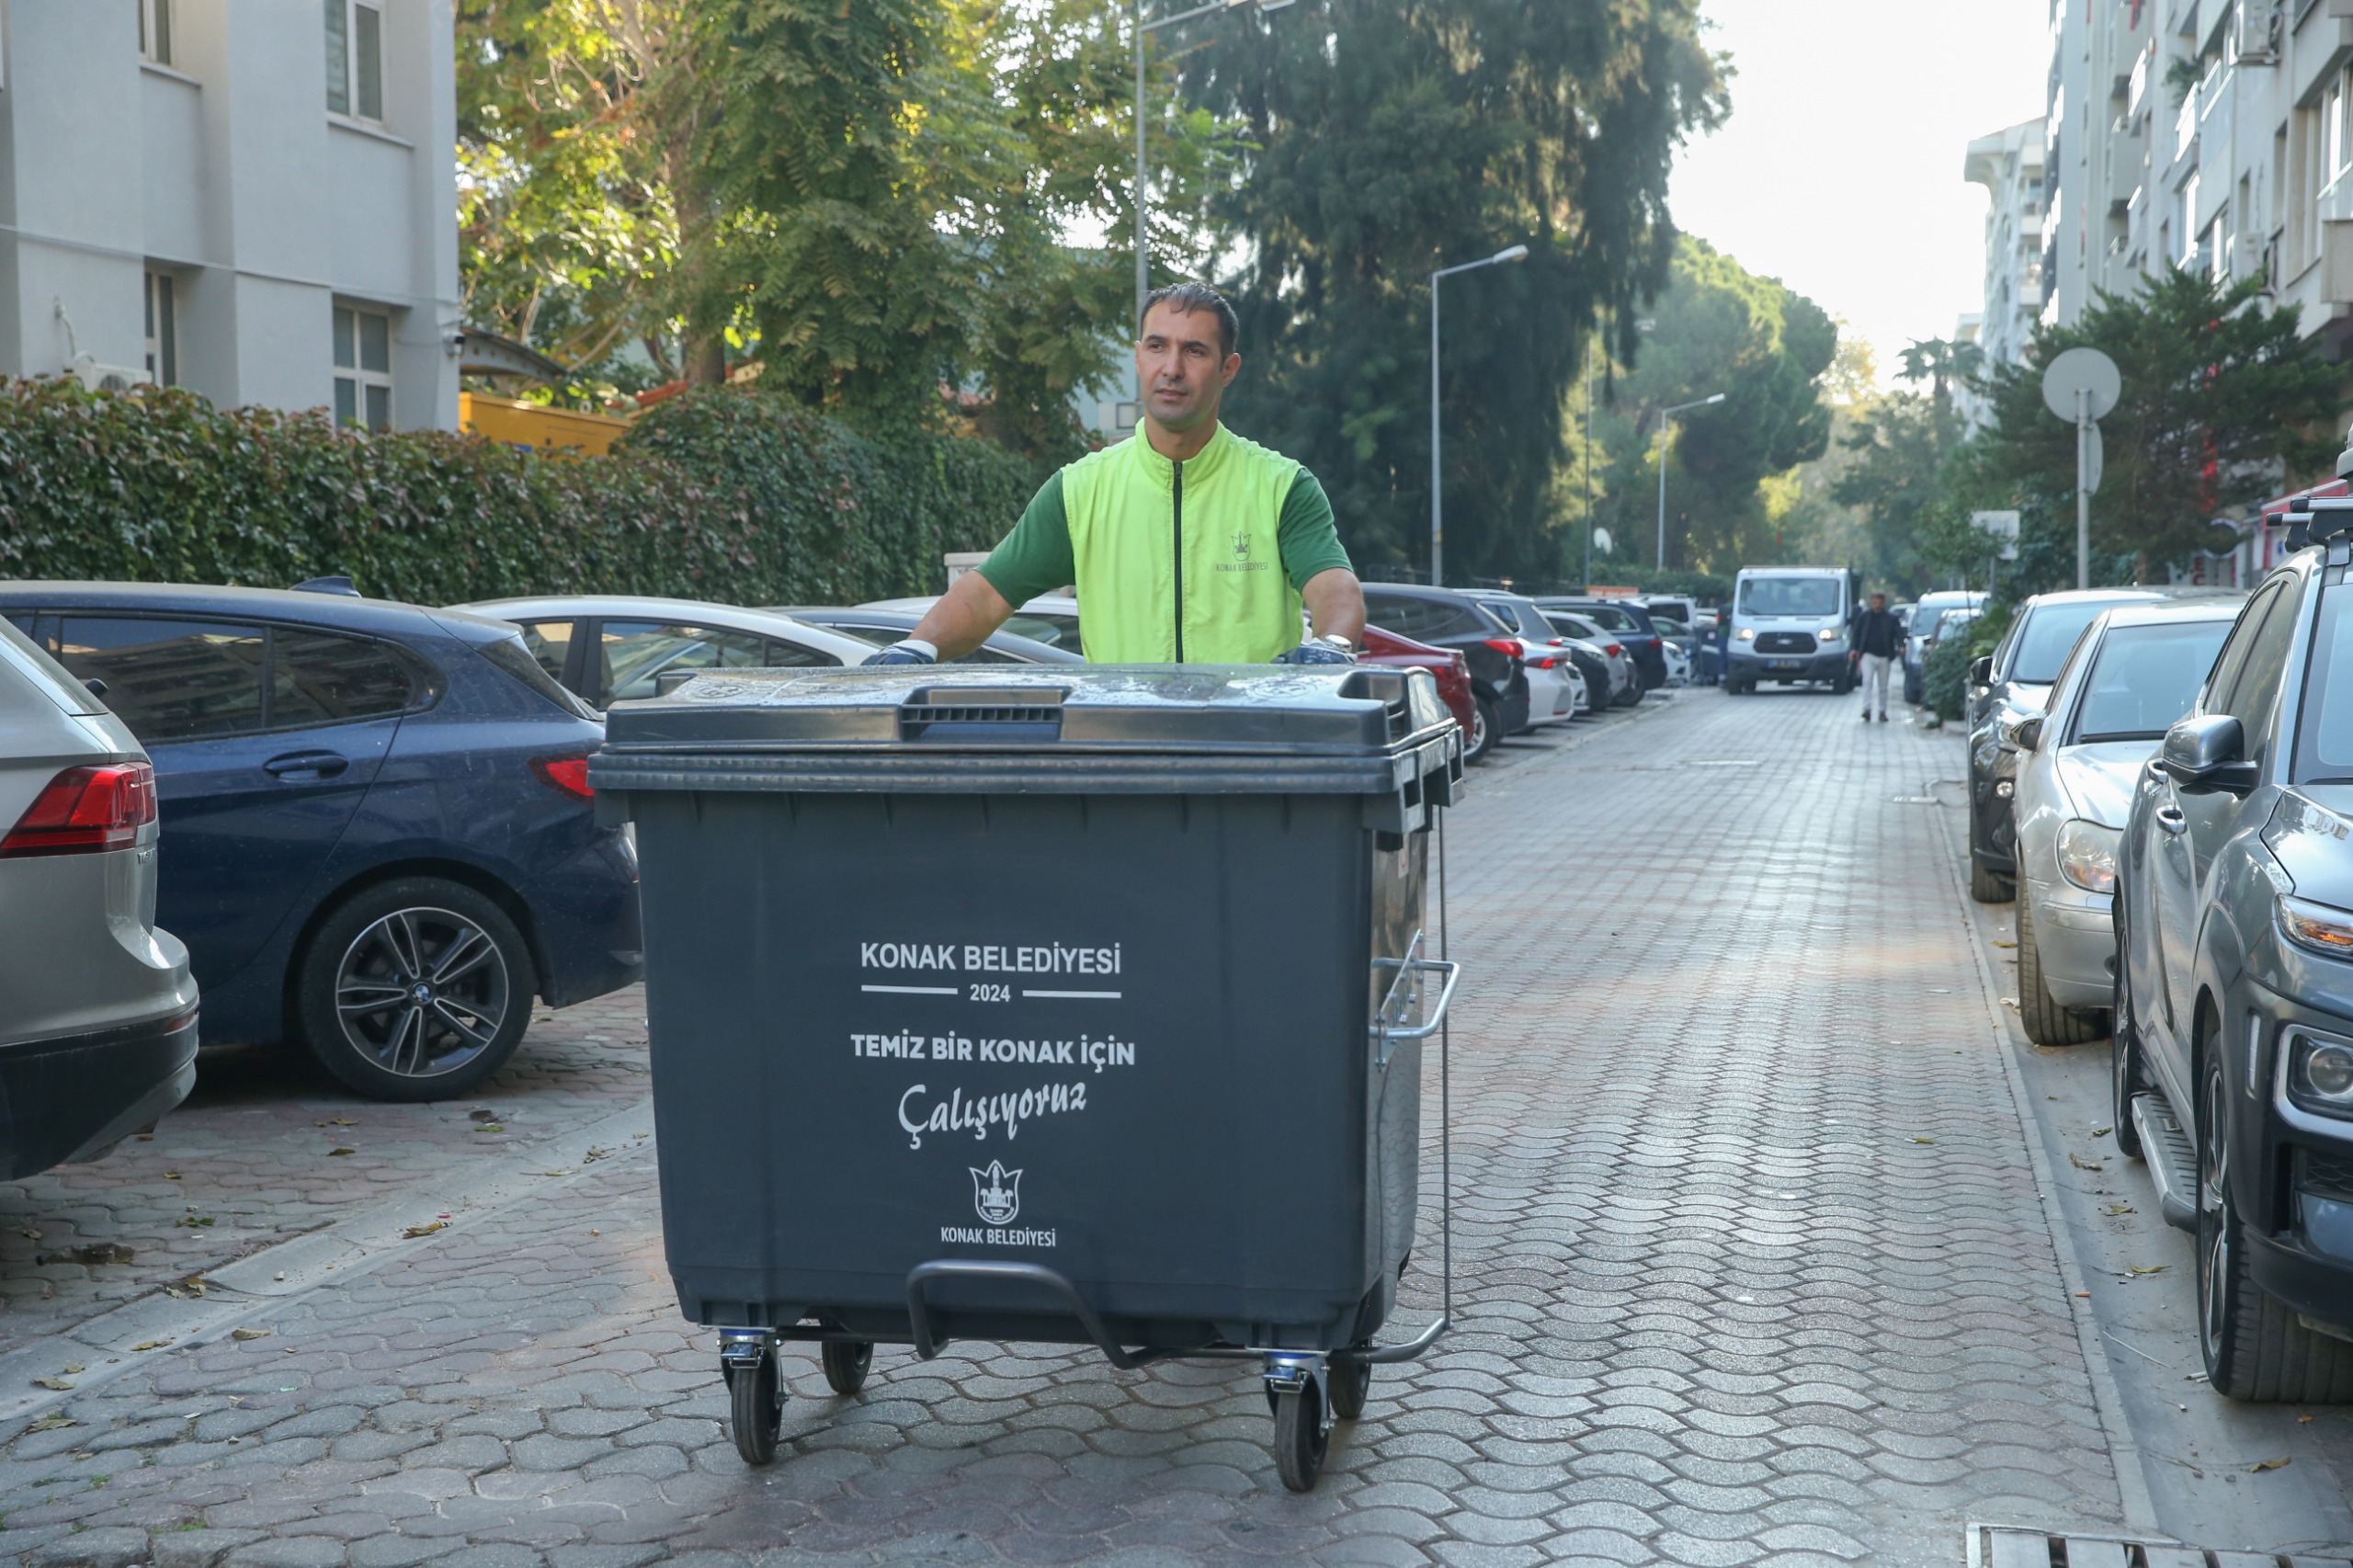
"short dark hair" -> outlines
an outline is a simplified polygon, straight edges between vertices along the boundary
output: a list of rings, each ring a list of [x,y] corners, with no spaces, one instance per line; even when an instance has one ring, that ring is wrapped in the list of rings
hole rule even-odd
[[[1187,282],[1164,287],[1148,293],[1138,321],[1138,334],[1142,336],[1143,321],[1154,307],[1167,302],[1183,313],[1210,312],[1217,319],[1222,358],[1233,356],[1238,336],[1238,316],[1230,302],[1211,286],[1197,282]]]

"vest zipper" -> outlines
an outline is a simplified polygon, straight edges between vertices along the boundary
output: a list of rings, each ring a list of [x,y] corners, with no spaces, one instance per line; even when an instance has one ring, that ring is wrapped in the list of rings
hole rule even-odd
[[[1182,462],[1173,463],[1172,501],[1172,533],[1175,578],[1175,663],[1185,663],[1183,624],[1182,506]]]

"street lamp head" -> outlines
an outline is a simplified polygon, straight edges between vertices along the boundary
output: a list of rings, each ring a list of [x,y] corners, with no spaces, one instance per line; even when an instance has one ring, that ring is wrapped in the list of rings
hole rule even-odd
[[[1702,406],[1720,403],[1725,401],[1726,394],[1720,392],[1702,400]]]
[[[1489,258],[1491,263],[1506,263],[1523,260],[1529,256],[1529,247],[1525,244],[1513,245],[1497,253]],[[1286,5],[1292,0],[1283,0]]]

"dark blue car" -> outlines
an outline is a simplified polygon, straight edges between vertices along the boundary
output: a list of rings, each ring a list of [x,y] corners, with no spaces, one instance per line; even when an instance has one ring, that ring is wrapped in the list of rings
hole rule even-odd
[[[462,1094],[506,1062],[528,1023],[534,994],[559,1006],[629,985],[642,974],[634,849],[621,829],[596,824],[585,760],[603,741],[600,717],[546,676],[510,624],[466,614],[317,592],[91,583],[0,583],[0,612],[85,681],[148,748],[155,771],[161,822],[156,923],[185,940],[205,999],[200,1029],[206,1044],[301,1040],[344,1084],[374,1098],[417,1100]]]

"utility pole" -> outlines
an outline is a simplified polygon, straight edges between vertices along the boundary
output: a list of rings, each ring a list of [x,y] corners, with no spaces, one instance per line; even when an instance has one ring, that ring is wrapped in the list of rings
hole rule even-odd
[[[1431,275],[1430,425],[1431,585],[1443,586],[1443,534],[1440,405],[1440,281],[1448,276],[1494,265],[1521,261],[1529,254],[1525,244],[1516,244],[1483,259],[1434,271]]]

